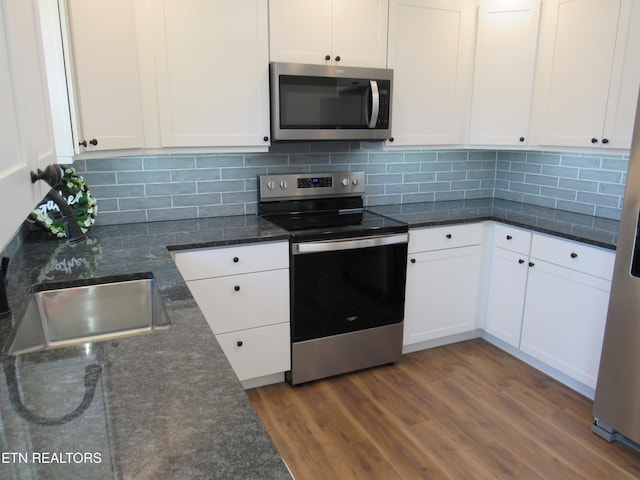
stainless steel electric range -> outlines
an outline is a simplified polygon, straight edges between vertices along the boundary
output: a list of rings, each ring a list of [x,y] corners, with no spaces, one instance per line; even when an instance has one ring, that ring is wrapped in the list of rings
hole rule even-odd
[[[363,209],[365,176],[363,172],[339,173],[267,175],[259,177],[259,213],[266,219],[290,232],[291,370],[286,373],[287,382],[295,384],[397,361],[402,355],[403,322],[408,238],[408,225]]]

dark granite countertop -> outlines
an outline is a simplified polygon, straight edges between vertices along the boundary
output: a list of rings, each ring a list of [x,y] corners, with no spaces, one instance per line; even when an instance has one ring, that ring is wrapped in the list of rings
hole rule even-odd
[[[12,357],[2,356],[4,381],[0,380],[0,478],[74,478],[93,479],[117,478],[162,479],[228,478],[257,479],[290,478],[288,472],[172,260],[170,250],[289,239],[287,232],[253,215],[244,216],[93,227],[87,241],[73,246],[35,231],[12,258],[7,278],[9,299],[15,319],[20,317],[32,285],[60,281],[71,281],[78,285],[91,279],[122,279],[133,273],[151,272],[157,281],[172,324],[170,329],[126,338]],[[456,223],[495,220],[608,248],[615,248],[620,222],[496,199],[481,199],[372,207],[368,209],[407,223],[413,228]],[[5,344],[13,319],[0,321],[0,343]]]
[[[537,231],[610,249],[615,249],[619,232],[619,221],[499,199],[472,199],[470,200],[461,200],[368,207],[369,210],[409,224],[410,228],[415,228],[457,223],[464,223],[488,220],[492,220]]]
[[[77,479],[135,478],[142,479],[281,479],[291,477],[172,260],[167,247],[201,247],[289,238],[285,232],[255,216],[235,217],[95,227],[90,230],[88,241],[72,246],[61,240],[48,239],[38,232],[32,235],[12,258],[7,275],[9,300],[16,319],[25,307],[24,300],[33,284],[70,280],[78,284],[92,278],[121,279],[138,272],[153,272],[172,323],[171,329],[115,340],[2,358],[4,379],[0,381],[0,478]],[[1,321],[0,338],[4,346],[13,319]]]

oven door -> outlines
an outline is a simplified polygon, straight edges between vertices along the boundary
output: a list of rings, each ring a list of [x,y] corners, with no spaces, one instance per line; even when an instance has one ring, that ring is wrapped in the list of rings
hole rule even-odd
[[[403,322],[408,240],[408,233],[390,235],[325,241],[292,243],[292,342],[300,342]]]

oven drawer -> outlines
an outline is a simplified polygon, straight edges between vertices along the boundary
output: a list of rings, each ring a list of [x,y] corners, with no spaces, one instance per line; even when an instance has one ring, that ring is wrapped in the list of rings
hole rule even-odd
[[[188,281],[192,280],[285,268],[289,268],[289,242],[271,242],[243,245],[178,252],[174,253],[174,260],[184,279]]]
[[[439,227],[433,227],[414,229],[410,230],[409,253],[428,251],[469,246],[481,244],[483,241],[484,223],[469,223],[467,224],[456,224]]]
[[[269,271],[206,279],[187,281],[188,286],[211,328],[216,335],[233,331],[280,323],[289,321],[289,269],[280,269]]]
[[[288,322],[280,324],[222,334],[215,336],[239,379],[241,381],[290,370],[290,328]]]

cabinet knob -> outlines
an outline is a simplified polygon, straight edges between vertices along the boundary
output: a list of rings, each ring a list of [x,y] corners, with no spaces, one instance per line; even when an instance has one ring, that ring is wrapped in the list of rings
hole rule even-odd
[[[578,257],[578,254],[574,252],[573,251],[570,255],[570,257],[574,259]]]
[[[452,234],[446,234],[446,238],[449,239],[453,238],[452,237]]]
[[[269,141],[269,137],[268,136],[264,136],[263,138],[263,142],[264,140],[265,142]]]
[[[416,259],[415,258],[411,258],[410,261],[413,265],[414,264],[416,263]]]
[[[512,240],[513,237],[510,235],[506,235],[506,240]]]
[[[240,286],[236,285],[235,287],[234,285],[234,291],[238,292],[239,290],[240,292]]]
[[[525,137],[520,137],[519,140],[520,142],[524,142],[525,141]]]
[[[523,259],[519,259],[518,262],[520,264],[524,264],[525,262],[525,260]]]
[[[233,257],[233,261],[234,263],[238,263],[239,262],[239,258],[237,257]]]
[[[87,142],[86,140],[82,140],[84,141],[79,142],[79,146],[81,146],[85,148],[87,147]]]
[[[93,140],[92,138],[89,142],[91,145],[96,146],[98,145],[98,140],[94,138]]]
[[[535,264],[533,262],[529,262],[528,265],[529,267],[533,267]]]
[[[338,62],[342,59],[341,58],[340,56],[336,56],[335,59],[336,62]]]
[[[327,61],[330,61],[331,60],[331,56],[327,54],[325,57],[326,62]]]
[[[593,144],[598,143],[598,139],[594,137],[594,138],[591,139],[591,143]]]
[[[392,137],[387,140],[390,142],[394,142],[394,138]]]
[[[605,138],[603,138],[602,141],[603,144],[607,144],[609,143],[609,139]]]
[[[237,340],[237,345],[238,347],[242,347],[243,345],[243,343],[240,339],[238,342]]]

